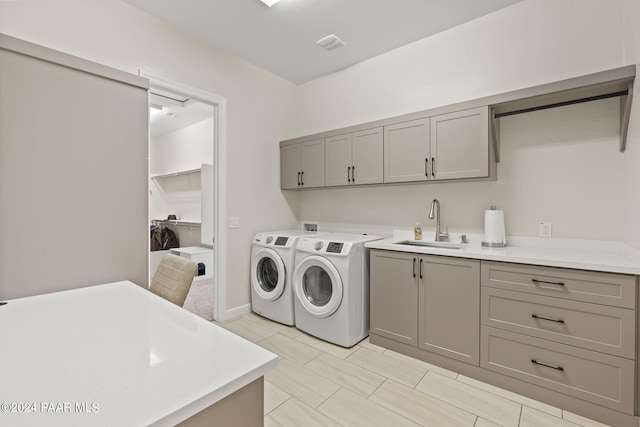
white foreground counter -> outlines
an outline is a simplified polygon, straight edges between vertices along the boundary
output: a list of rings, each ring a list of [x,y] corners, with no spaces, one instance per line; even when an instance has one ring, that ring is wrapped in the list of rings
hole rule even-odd
[[[2,371],[0,382],[0,426],[171,426],[183,421],[257,380],[277,365],[277,356],[270,352],[190,313],[130,282],[108,284],[13,300],[0,307],[0,364]]]

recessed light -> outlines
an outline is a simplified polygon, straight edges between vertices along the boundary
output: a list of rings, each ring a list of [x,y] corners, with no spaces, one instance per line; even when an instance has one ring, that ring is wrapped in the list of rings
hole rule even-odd
[[[271,7],[279,1],[280,0],[260,0],[269,7]]]

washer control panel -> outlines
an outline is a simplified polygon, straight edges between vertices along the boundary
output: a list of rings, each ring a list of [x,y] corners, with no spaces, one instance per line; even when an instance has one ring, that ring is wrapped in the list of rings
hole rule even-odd
[[[326,252],[329,253],[341,253],[343,248],[344,243],[330,242],[329,241]]]
[[[274,246],[286,246],[289,239],[288,237],[280,236],[279,235],[276,239]]]

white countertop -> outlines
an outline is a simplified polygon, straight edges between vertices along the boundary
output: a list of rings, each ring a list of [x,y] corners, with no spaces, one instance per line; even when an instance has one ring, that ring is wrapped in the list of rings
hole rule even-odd
[[[0,307],[0,365],[2,369],[0,384],[0,426],[173,426],[264,375],[278,364],[276,355],[153,294],[129,281],[109,284],[13,300]],[[7,412],[7,403],[15,403],[12,409],[24,412]]]
[[[378,249],[476,259],[539,265],[628,274],[640,275],[640,257],[637,251],[622,243],[617,242],[570,239],[554,239],[519,237],[507,237],[507,246],[503,248],[490,248],[481,246],[484,235],[471,234],[467,236],[470,243],[462,245],[461,249],[449,249],[397,244],[401,241],[413,240],[413,232],[405,230],[395,230],[393,237],[366,243],[367,248]],[[423,241],[434,241],[434,233],[423,233]],[[450,238],[451,243],[460,243],[459,234],[452,234]]]

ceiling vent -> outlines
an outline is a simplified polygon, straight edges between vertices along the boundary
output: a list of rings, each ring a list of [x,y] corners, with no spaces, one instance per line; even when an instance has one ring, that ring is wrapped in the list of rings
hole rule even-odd
[[[345,45],[345,42],[335,35],[332,34],[322,38],[315,43],[327,50],[332,50],[336,49]]]

